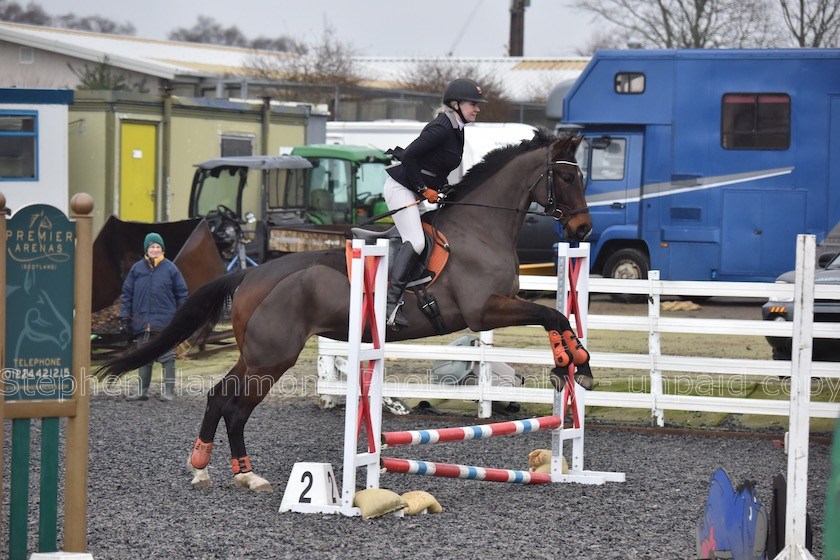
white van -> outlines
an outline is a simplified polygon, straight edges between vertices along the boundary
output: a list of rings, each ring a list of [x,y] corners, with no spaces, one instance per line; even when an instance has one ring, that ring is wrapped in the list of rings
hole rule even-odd
[[[421,121],[396,120],[357,121],[327,121],[326,136],[327,143],[356,145],[372,147],[383,151],[400,146],[404,148],[416,138],[427,123]],[[536,127],[522,123],[492,123],[472,123],[466,126],[464,153],[461,166],[449,175],[450,184],[456,184],[468,169],[480,161],[489,152],[497,148],[516,143],[533,137]],[[530,215],[526,218],[518,243],[518,253],[521,263],[535,263],[552,262],[556,253],[554,246],[560,239],[555,231],[553,219],[549,217]],[[531,210],[539,209],[534,205]]]

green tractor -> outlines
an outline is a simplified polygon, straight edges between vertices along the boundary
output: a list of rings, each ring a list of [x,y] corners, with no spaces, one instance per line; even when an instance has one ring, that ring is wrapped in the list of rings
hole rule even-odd
[[[287,253],[344,246],[345,232],[356,224],[387,211],[382,192],[391,158],[380,150],[359,146],[322,144],[294,147],[290,155],[226,157],[216,158],[197,165],[190,197],[189,217],[202,217],[206,219],[222,256],[230,269],[258,263]],[[389,218],[379,223],[384,229],[393,224]],[[249,182],[260,186],[249,187]]]

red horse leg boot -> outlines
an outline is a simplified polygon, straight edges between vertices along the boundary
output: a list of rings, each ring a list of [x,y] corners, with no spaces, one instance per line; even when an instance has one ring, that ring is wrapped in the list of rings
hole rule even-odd
[[[575,365],[580,365],[588,362],[590,358],[588,351],[584,348],[579,340],[572,331],[564,331],[562,334],[564,345],[570,353]]]
[[[231,460],[232,471],[234,475],[242,473],[246,473],[251,471],[251,465],[250,460],[248,456],[242,456],[244,457],[235,458]]]
[[[554,330],[549,330],[548,335],[555,363],[558,367],[566,367],[572,362],[572,355],[567,348],[564,339],[558,331]]]
[[[207,443],[198,438],[197,438],[190,461],[192,466],[199,469],[205,468],[210,462],[213,445],[213,442]]]

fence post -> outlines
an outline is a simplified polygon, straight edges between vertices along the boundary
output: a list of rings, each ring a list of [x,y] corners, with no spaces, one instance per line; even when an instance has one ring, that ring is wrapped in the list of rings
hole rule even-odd
[[[339,377],[335,356],[323,355],[319,353],[317,360],[317,371],[318,381],[330,382],[337,381]],[[336,408],[337,403],[337,397],[318,393],[319,406],[324,409]],[[317,339],[320,341],[320,337]]]
[[[490,418],[492,414],[492,400],[484,399],[484,389],[488,387],[492,386],[492,364],[486,360],[482,352],[482,357],[479,363],[479,377],[478,382],[480,393],[478,416],[480,418]],[[492,331],[483,331],[479,333],[479,344],[482,349],[488,346],[492,347],[494,343]]]
[[[662,372],[658,365],[658,359],[661,354],[661,335],[659,331],[659,323],[661,308],[661,298],[662,286],[660,280],[660,271],[652,270],[648,272],[649,286],[648,310],[649,322],[649,347],[651,394],[653,398],[653,405],[651,414],[658,427],[664,427],[664,411],[658,404],[663,392],[663,385]]]
[[[787,494],[786,498],[785,547],[791,558],[798,558],[804,549],[806,533],[807,483],[809,444],[809,415],[811,380],[812,343],[815,270],[815,236],[799,234],[796,240],[796,259],[791,367],[791,400],[789,417]]]
[[[92,227],[94,201],[88,194],[80,193],[72,197],[70,205],[76,225],[75,278],[74,292],[73,353],[72,365],[74,384],[73,400],[76,404],[75,415],[68,417],[66,431],[66,453],[64,531],[64,550],[70,552],[85,552],[87,545],[87,496],[88,474],[89,402],[90,337],[92,300],[92,248],[93,244]]]

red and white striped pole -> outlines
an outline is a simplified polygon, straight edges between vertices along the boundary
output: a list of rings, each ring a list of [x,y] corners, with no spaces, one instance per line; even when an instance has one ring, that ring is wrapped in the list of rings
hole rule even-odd
[[[382,442],[386,446],[416,445],[469,440],[534,432],[541,430],[555,429],[563,425],[562,419],[556,416],[549,416],[536,418],[480,425],[462,427],[394,432],[386,432],[382,434]]]
[[[381,464],[386,471],[398,473],[424,475],[440,477],[524,484],[543,484],[551,482],[551,473],[546,473],[515,470],[488,468],[452,464],[389,458],[381,458]]]

